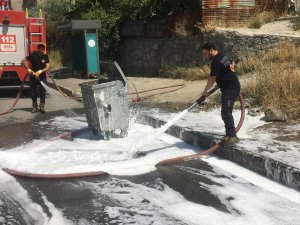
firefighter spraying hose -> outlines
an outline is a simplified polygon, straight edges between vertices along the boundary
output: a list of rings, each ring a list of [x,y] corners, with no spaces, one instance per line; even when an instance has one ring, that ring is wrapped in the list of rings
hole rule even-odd
[[[225,145],[228,140],[229,137],[228,136],[224,136],[221,140],[214,145],[208,149],[191,155],[173,158],[167,159],[159,162],[156,166],[160,166],[167,165],[182,161],[187,160],[195,159],[203,156],[211,154],[218,150],[221,147]],[[240,93],[239,95],[239,100],[241,107],[241,115],[238,123],[236,127],[235,128],[235,132],[237,133],[239,131],[243,124],[245,117],[245,106],[244,102],[243,97]],[[142,155],[141,152],[140,155]]]
[[[159,128],[154,135],[150,136],[144,140],[141,141],[134,146],[133,149],[134,154],[133,157],[137,158],[143,156],[145,156],[148,152],[136,151],[144,145],[150,143],[160,135],[166,131],[177,121],[183,117],[195,107],[195,106],[200,105],[205,101],[207,97],[211,96],[214,92],[218,90],[219,88],[216,84],[215,87],[208,91],[206,96],[202,96],[198,99],[189,107],[180,113],[170,120],[164,125]],[[216,144],[210,148],[204,151],[187,157],[187,156],[166,160],[160,162],[156,165],[164,165],[172,163],[177,161],[186,159],[191,158],[195,158],[203,155],[207,155],[212,153],[228,142],[228,136],[224,136],[221,141]],[[241,107],[241,115],[238,124],[235,129],[236,133],[238,132],[242,125],[245,117],[245,107],[243,98],[241,94],[239,94],[239,100]]]
[[[50,65],[48,55],[44,53],[45,51],[45,45],[43,44],[39,44],[38,47],[38,51],[35,51],[32,53],[27,57],[22,60],[23,65],[26,67],[27,71],[30,75],[30,84],[32,103],[32,113],[36,113],[38,111],[37,94],[37,89],[39,89],[40,102],[39,109],[41,113],[45,113],[45,105],[46,91],[42,84],[41,83],[42,81],[45,85],[47,82],[46,72],[50,70]],[[28,64],[29,61],[31,64],[31,70]]]

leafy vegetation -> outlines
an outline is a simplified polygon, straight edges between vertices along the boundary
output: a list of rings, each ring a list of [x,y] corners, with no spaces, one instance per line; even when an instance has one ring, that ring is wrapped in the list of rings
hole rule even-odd
[[[129,20],[140,19],[145,22],[150,20],[154,16],[166,16],[178,12],[201,7],[201,2],[197,0],[165,0],[161,1],[153,0],[143,0],[139,1],[135,0],[92,0],[88,1],[84,0],[77,0],[73,8],[77,14],[77,18],[101,20],[101,28],[99,33],[100,41],[100,49],[102,57],[109,58],[113,58],[117,51],[120,38],[119,30],[123,23]]]
[[[63,45],[63,42],[60,40],[63,38],[63,34],[57,31],[57,27],[58,23],[65,21],[69,19],[68,14],[69,12],[73,10],[74,6],[72,3],[72,0],[45,0],[40,6],[40,8],[34,7],[30,9],[28,13],[30,17],[38,17],[41,9],[43,15],[46,17],[46,21],[47,25],[46,27],[47,31],[47,47],[50,49],[56,49]]]

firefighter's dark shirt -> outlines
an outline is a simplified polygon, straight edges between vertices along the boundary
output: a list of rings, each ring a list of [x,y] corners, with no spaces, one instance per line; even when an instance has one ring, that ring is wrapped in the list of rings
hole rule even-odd
[[[211,64],[211,76],[216,76],[216,81],[218,86],[221,90],[230,89],[238,89],[240,88],[240,84],[234,69],[234,63],[229,57],[224,54],[219,52],[213,59],[213,60]]]
[[[46,68],[46,63],[49,63],[49,60],[48,55],[44,54],[43,54],[40,56],[36,50],[35,52],[31,53],[27,58],[27,60],[30,60],[32,67],[31,69],[35,72],[39,71],[37,70],[41,70],[45,68]],[[40,76],[40,78],[46,78],[46,73],[42,73]]]

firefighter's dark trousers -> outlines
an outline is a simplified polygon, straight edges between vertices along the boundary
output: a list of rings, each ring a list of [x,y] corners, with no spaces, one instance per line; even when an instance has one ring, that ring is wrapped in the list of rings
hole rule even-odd
[[[37,79],[33,76],[31,76],[30,79],[30,85],[32,101],[33,106],[36,107],[38,106],[37,102],[38,92],[39,90],[40,104],[41,105],[45,105],[45,101],[46,91],[45,89],[40,82],[41,81],[46,84],[47,84],[47,81],[45,77],[41,77],[38,79]]]
[[[240,92],[240,88],[236,88],[238,89],[228,89],[222,90],[221,102],[222,106],[221,112],[222,120],[224,121],[226,133],[226,136],[232,137],[236,136],[234,121],[232,114],[233,108],[234,103],[237,98],[238,97]]]

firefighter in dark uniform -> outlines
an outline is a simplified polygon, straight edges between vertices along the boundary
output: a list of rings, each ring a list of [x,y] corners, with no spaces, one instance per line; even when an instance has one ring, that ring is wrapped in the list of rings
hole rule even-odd
[[[44,53],[45,49],[45,45],[39,43],[38,47],[38,51],[35,51],[29,55],[29,56],[22,60],[23,65],[27,68],[27,71],[30,75],[30,85],[32,101],[32,111],[30,112],[34,113],[38,111],[37,96],[37,89],[39,89],[40,103],[39,108],[40,106],[40,111],[41,113],[45,113],[45,103],[46,91],[44,87],[42,86],[41,82],[45,83],[46,85],[47,80],[46,73],[50,68],[49,60],[48,55]],[[32,68],[30,70],[28,63],[29,60],[31,63]]]
[[[207,60],[212,60],[211,65],[211,72],[210,77],[207,82],[206,86],[201,96],[207,96],[207,92],[211,89],[215,82],[216,82],[222,93],[221,97],[221,101],[222,107],[221,112],[222,120],[224,121],[226,132],[226,136],[227,143],[232,144],[239,142],[239,140],[236,134],[235,129],[234,120],[232,115],[233,107],[235,101],[239,95],[240,91],[240,83],[237,77],[235,70],[235,65],[232,59],[222,53],[218,51],[214,43],[207,43],[202,47],[202,51],[203,57]]]

